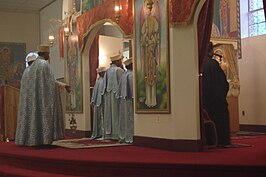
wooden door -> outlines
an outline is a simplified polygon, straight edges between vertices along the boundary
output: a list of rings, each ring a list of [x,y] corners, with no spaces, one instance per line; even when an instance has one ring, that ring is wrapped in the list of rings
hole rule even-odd
[[[238,97],[237,97],[229,96],[231,97],[227,97],[229,113],[230,125],[230,132],[231,136],[235,136],[238,131],[240,130],[239,127],[239,114],[238,101]]]

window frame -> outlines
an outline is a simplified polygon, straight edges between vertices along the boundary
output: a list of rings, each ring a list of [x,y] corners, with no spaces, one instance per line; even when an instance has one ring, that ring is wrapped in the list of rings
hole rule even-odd
[[[256,34],[252,35],[251,36],[250,28],[251,30],[251,26],[258,25],[264,23],[265,23],[265,27],[266,25],[266,18],[264,12],[264,7],[253,10],[250,10],[250,1],[251,1],[253,0],[248,0],[248,13],[247,11],[248,15],[248,36],[250,37],[257,36],[261,35],[266,34],[266,29],[265,29],[263,34],[258,34],[258,30],[256,28],[255,31],[256,29]],[[257,23],[250,24],[251,18],[250,19],[251,14],[253,14],[257,12],[260,12],[258,11],[263,11],[264,17],[264,21]]]

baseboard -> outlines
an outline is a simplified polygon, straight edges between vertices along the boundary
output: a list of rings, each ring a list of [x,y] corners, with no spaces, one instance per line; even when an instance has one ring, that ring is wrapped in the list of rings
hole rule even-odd
[[[182,152],[198,152],[203,151],[203,147],[201,141],[199,140],[174,140],[168,139],[156,138],[148,137],[134,136],[134,138],[133,145],[146,147],[162,149],[162,150],[166,150]]]
[[[240,131],[245,131],[260,132],[266,132],[266,125],[251,125],[244,124],[240,125]]]
[[[89,131],[76,130],[74,131],[70,129],[66,129],[65,132],[65,136],[67,137],[80,138],[85,137],[89,137],[91,136],[91,132]]]

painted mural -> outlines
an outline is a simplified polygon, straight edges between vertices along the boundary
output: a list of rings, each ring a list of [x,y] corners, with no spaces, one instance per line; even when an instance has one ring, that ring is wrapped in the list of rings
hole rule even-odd
[[[26,43],[18,43],[0,42],[0,84],[7,84],[12,85],[16,87],[20,87],[20,81],[25,68]]]
[[[215,0],[214,3],[214,13],[213,22],[212,33],[212,37],[225,38],[232,38],[237,39],[239,34],[238,17],[238,11],[239,9],[238,4],[236,0]]]
[[[213,22],[212,27],[211,38],[217,40],[224,39],[229,40],[227,39],[237,40],[237,58],[241,58],[242,57],[241,44],[240,23],[240,1],[238,0],[215,0],[214,3],[214,11]]]
[[[82,68],[78,46],[78,40],[76,28],[76,23],[71,23],[72,27],[71,30],[72,28],[71,34],[68,39],[66,53],[67,51],[67,56],[66,71],[65,75],[66,81],[71,87],[71,93],[67,94],[66,97],[66,112],[72,112],[81,113],[83,110],[83,106],[82,101],[83,103],[82,96]]]
[[[136,72],[136,107],[136,113],[170,113],[169,80],[169,68],[168,45],[168,34],[167,1],[161,0],[155,0],[151,10],[148,5],[148,0],[135,0],[134,5],[135,22],[136,56],[135,64]]]

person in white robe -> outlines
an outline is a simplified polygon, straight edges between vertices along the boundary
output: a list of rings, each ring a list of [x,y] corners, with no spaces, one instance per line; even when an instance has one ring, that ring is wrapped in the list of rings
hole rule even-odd
[[[104,77],[104,92],[105,90],[104,97],[104,122],[105,134],[105,138],[108,139],[118,140],[118,127],[119,107],[119,98],[117,95],[119,84],[121,77],[124,72],[122,68],[122,63],[123,55],[119,54],[116,55],[111,57],[110,58],[112,63],[111,64],[109,68],[108,68]]]
[[[93,129],[91,139],[95,139],[100,138],[104,139],[104,104],[103,99],[104,89],[103,78],[106,71],[106,68],[104,67],[100,67],[96,69],[96,70],[99,76],[98,77],[96,80],[93,90],[91,101],[91,103],[94,109],[93,116]]]
[[[50,145],[55,140],[64,138],[64,124],[62,107],[61,103],[59,99],[58,87],[55,85],[59,84],[55,79],[53,72],[48,62],[50,50],[48,45],[39,45],[38,48],[38,57],[27,70],[27,71],[23,73],[20,94],[19,104],[18,119],[16,133],[15,143],[19,145],[28,146]],[[61,87],[64,87],[70,93],[70,88],[67,84],[62,84]]]
[[[134,127],[134,115],[133,94],[133,73],[132,71],[133,67],[132,62],[132,58],[131,58],[124,61],[125,68],[127,69],[122,76],[120,81],[119,88],[119,92],[118,92],[120,99],[120,103],[119,124],[119,129],[118,133],[119,137],[119,142],[132,143],[133,143]]]

